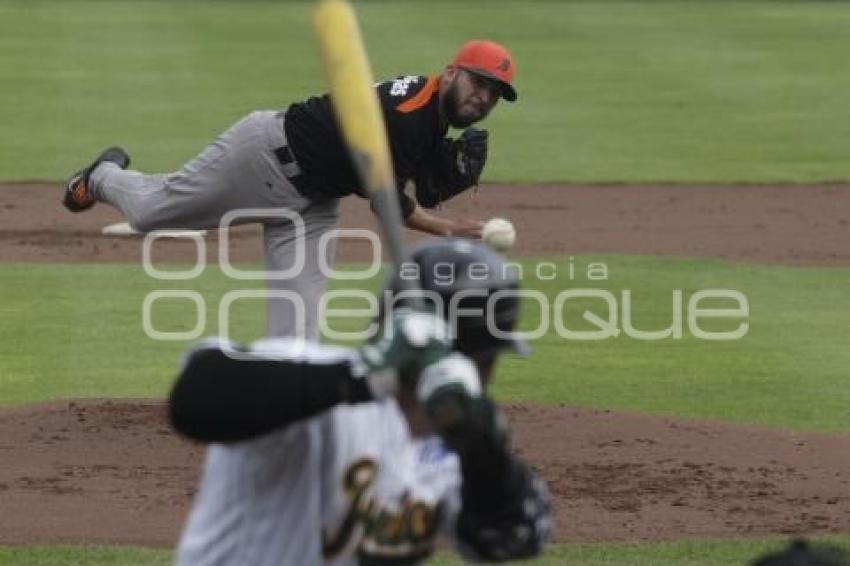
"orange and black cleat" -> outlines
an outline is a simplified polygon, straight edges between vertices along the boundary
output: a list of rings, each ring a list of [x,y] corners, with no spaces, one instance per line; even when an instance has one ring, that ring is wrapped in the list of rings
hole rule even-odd
[[[65,184],[63,201],[64,207],[73,212],[80,212],[93,206],[95,202],[94,196],[89,188],[89,177],[92,171],[103,162],[111,162],[126,170],[130,163],[130,158],[126,151],[119,147],[110,147],[102,152],[94,162],[87,167],[75,173]]]

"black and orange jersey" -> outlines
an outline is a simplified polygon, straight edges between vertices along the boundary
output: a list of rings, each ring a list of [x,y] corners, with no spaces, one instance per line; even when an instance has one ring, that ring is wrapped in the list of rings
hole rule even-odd
[[[423,76],[411,75],[376,84],[376,88],[385,119],[389,144],[403,213],[407,217],[416,205],[402,190],[408,180],[417,181],[417,186],[426,184],[422,179],[434,179],[432,168],[450,166],[457,160],[441,154],[450,151],[451,145],[445,138],[447,126],[440,124],[439,105],[439,76]],[[313,199],[342,197],[350,194],[367,195],[349,155],[337,123],[329,95],[323,95],[290,105],[285,115],[285,130],[288,142],[302,173],[292,181],[303,195]],[[430,207],[445,199],[425,198],[422,204]],[[449,197],[460,190],[453,190]],[[436,175],[443,179],[447,175]]]

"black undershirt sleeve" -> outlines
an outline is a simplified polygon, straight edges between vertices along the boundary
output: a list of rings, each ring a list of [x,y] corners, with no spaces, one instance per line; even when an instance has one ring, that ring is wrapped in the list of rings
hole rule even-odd
[[[447,437],[447,443],[454,448],[460,459],[463,480],[462,485],[463,506],[465,510],[475,513],[490,513],[505,505],[518,490],[518,485],[521,481],[522,472],[520,464],[510,453],[507,426],[491,399],[482,397],[472,402],[468,421],[461,431],[454,437]]]
[[[314,416],[340,403],[366,402],[372,398],[364,380],[352,376],[350,362],[346,360],[323,363],[295,360],[272,360],[255,357],[235,358],[216,347],[199,349],[190,355],[171,392],[169,400],[169,417],[174,428],[183,435],[202,442],[233,442],[254,438],[300,420]]]
[[[480,400],[480,428],[472,427],[462,449],[457,451],[461,463],[462,485],[461,490],[462,506],[457,525],[457,535],[467,556],[479,560],[495,561],[532,557],[540,552],[550,534],[550,513],[548,493],[544,485],[521,460],[510,453],[506,425],[500,422],[495,407],[489,399]]]

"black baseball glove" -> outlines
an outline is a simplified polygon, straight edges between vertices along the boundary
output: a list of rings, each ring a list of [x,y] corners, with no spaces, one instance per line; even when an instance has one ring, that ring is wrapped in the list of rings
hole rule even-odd
[[[488,143],[488,132],[482,129],[468,128],[456,139],[443,139],[442,144],[433,161],[429,163],[418,172],[414,179],[416,187],[416,201],[426,208],[432,208],[452,198],[472,186],[477,185],[486,162]]]
[[[454,143],[455,147],[458,171],[470,181],[470,185],[477,184],[486,162],[488,147],[488,131],[483,129],[467,128]]]

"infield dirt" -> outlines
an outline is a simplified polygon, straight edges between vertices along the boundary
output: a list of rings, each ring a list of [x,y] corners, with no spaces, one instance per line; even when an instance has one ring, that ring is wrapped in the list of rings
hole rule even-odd
[[[746,262],[806,265],[850,265],[850,185],[817,186],[487,186],[455,198],[439,212],[447,216],[485,219],[507,215],[517,227],[518,238],[511,256],[539,256],[608,253],[722,258]],[[59,186],[29,185],[0,185],[0,258],[4,261],[81,262],[124,262],[141,260],[141,238],[104,238],[99,232],[104,225],[124,219],[108,205],[99,205],[82,214],[71,214],[59,205]],[[258,227],[241,227],[233,230],[231,257],[237,260],[261,261],[262,246]],[[376,228],[367,202],[352,196],[343,200],[340,228]],[[194,261],[196,251],[191,241],[171,241],[168,246],[155,246],[156,261]],[[372,249],[364,239],[343,240],[338,247],[337,260],[369,260]],[[208,254],[216,254],[216,235],[211,233]]]
[[[515,444],[548,482],[556,497],[557,541],[637,541],[709,536],[714,537],[850,532],[850,436],[807,433],[580,408],[514,404],[506,408],[515,429]],[[179,439],[168,429],[161,400],[84,400],[0,409],[0,544],[77,543],[172,545],[176,540],[193,492],[204,449]],[[648,187],[624,186],[576,187],[487,186],[445,208],[445,215],[478,217],[509,216],[520,235],[513,256],[575,255],[600,252],[722,258],[745,262],[809,265],[850,265],[850,186]],[[106,205],[75,216],[59,207],[57,186],[0,186],[0,258],[7,262],[127,262],[141,259],[140,238],[108,238],[100,235],[101,226],[122,219]],[[262,253],[258,229],[238,228],[230,255],[238,260],[259,261]],[[374,227],[367,204],[354,198],[344,201],[341,227]],[[190,243],[174,241],[156,247],[157,261],[193,261],[195,252]],[[363,241],[342,240],[336,257],[341,260],[367,260],[371,250]]]

